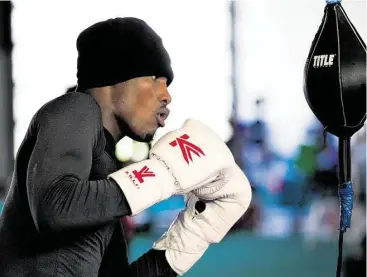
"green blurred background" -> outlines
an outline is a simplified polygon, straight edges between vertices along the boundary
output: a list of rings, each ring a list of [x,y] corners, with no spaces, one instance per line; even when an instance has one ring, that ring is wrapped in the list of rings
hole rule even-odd
[[[293,277],[321,277],[334,276],[336,267],[337,255],[337,243],[320,243],[314,246],[306,245],[302,239],[296,236],[285,239],[265,239],[246,232],[237,232],[231,234],[223,240],[220,244],[212,245],[202,258],[184,277],[202,277],[206,276],[215,277]],[[152,244],[157,237],[144,235],[138,235],[132,240],[131,247],[130,260],[133,261],[151,248]]]

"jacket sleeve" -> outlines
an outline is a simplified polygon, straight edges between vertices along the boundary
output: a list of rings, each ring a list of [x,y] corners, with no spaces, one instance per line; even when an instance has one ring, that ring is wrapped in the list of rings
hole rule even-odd
[[[130,264],[128,277],[176,277],[178,274],[172,270],[166,259],[165,255],[165,251],[156,250],[152,249],[146,253],[139,258],[134,262]]]
[[[30,209],[35,224],[39,232],[59,232],[70,229],[98,227],[111,222],[118,217],[130,215],[130,209],[123,193],[113,180],[108,179],[93,181],[88,181],[92,164],[93,155],[98,149],[97,141],[100,134],[101,124],[98,120],[100,115],[99,108],[95,102],[84,101],[81,105],[69,102],[50,105],[41,110],[35,120],[35,130],[33,150],[28,164],[26,184]]]

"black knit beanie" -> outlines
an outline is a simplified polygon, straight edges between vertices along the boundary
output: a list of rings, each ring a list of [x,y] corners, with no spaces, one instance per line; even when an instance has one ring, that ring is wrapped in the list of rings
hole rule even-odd
[[[173,74],[170,57],[163,45],[162,40],[144,21],[136,18],[127,17],[125,18],[116,18],[96,23],[81,32],[77,40],[78,59],[77,66],[78,90],[81,91],[91,88],[113,85],[133,78],[146,76],[167,77],[167,86],[173,81]]]

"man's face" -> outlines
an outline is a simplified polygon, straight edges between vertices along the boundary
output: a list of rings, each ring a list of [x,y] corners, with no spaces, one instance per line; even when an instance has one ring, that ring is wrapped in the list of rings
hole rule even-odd
[[[167,89],[167,80],[163,77],[157,78],[150,76],[152,77],[141,77],[132,79],[116,85],[116,89],[113,95],[114,110],[114,114],[118,122],[121,131],[135,140],[145,142],[151,141],[157,129],[165,125],[165,120],[168,116],[169,110],[166,106],[172,101]]]

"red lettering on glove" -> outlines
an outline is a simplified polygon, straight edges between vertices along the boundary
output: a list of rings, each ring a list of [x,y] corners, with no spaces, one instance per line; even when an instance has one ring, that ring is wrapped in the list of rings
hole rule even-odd
[[[143,168],[138,171],[137,170],[133,170],[132,172],[134,176],[138,181],[140,184],[143,183],[144,183],[144,178],[147,177],[155,177],[156,175],[151,171],[150,170],[147,166],[144,166]]]
[[[201,148],[194,144],[188,141],[189,137],[187,134],[182,135],[182,136],[171,142],[170,143],[171,146],[174,147],[178,145],[179,145],[183,157],[187,163],[188,165],[191,160],[193,163],[192,153],[199,157],[200,157],[200,154],[204,156],[205,156],[205,154]]]

